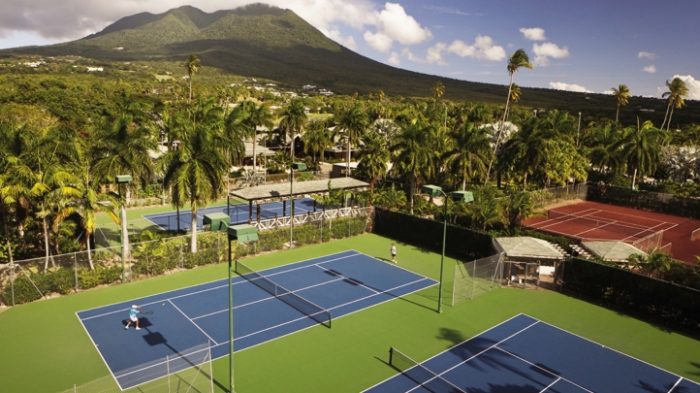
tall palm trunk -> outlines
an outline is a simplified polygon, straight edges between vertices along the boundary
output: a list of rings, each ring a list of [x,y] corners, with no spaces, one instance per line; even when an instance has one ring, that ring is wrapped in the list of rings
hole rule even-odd
[[[514,77],[514,73],[510,73],[508,93],[507,96],[506,104],[502,120],[499,125],[498,129],[496,133],[496,139],[494,147],[494,153],[489,163],[486,176],[486,183],[489,180],[493,164],[495,160],[499,145],[503,128],[509,108],[510,99]]]
[[[47,271],[49,263],[50,257],[50,249],[49,234],[48,223],[45,216],[42,219],[43,234],[44,240],[45,256],[44,271]],[[52,259],[52,266],[56,267],[55,266]]]
[[[616,113],[615,122],[617,125],[619,122],[619,117],[620,105],[618,104],[616,109]]]
[[[88,260],[90,270],[94,270],[94,266],[92,257],[91,246],[90,239],[91,241],[91,233],[87,231],[86,232],[86,237]]]
[[[257,133],[257,128],[258,127],[254,128],[254,133],[252,150],[253,158],[253,166],[254,176],[257,168],[256,163],[257,163],[256,158],[256,153]]]
[[[348,135],[347,140],[347,153],[346,151],[347,157],[346,176],[347,177],[349,177],[350,170],[351,150],[350,138]]]
[[[196,213],[197,215],[197,209],[194,201],[191,201],[192,205],[191,214],[191,229],[192,233],[191,240],[191,253],[194,253],[193,254],[197,252],[197,218]]]
[[[670,128],[671,122],[675,107],[673,106],[671,106],[671,108],[668,119],[667,127],[667,131],[670,131]]]
[[[635,168],[633,173],[632,186],[632,190],[636,189],[635,188],[637,172],[637,168]]]
[[[670,101],[667,106],[666,112],[664,118],[664,119],[660,127],[660,129],[663,129],[666,124],[666,123],[671,106],[671,105]]]

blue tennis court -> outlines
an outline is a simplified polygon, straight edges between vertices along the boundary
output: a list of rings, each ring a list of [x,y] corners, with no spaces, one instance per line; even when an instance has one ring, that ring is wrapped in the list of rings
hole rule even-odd
[[[460,392],[511,392],[524,393],[533,392],[570,393],[593,392],[629,393],[636,392],[700,393],[700,385],[641,361],[528,316],[521,314],[483,333],[410,368],[400,368],[403,372],[365,391],[373,393],[394,392],[432,392],[437,393]],[[401,364],[412,364],[401,355]]]
[[[249,216],[249,205],[231,205],[229,208],[225,205],[199,209],[197,213],[197,228],[202,229],[204,215],[215,213],[227,213],[227,209],[229,210],[230,224],[236,224],[247,223]],[[174,231],[178,230],[178,218],[176,210],[165,213],[144,215],[144,218],[150,221],[163,230]],[[290,205],[287,201],[286,210],[283,202],[270,202],[265,204],[260,204],[260,219],[268,219],[286,216],[290,216],[291,211]],[[295,199],[295,215],[303,214],[307,212],[314,211],[314,200],[310,198]],[[191,211],[188,209],[181,209],[179,217],[179,229],[185,231],[189,230],[191,225]],[[257,207],[253,206],[252,216],[251,220],[257,220]]]
[[[176,370],[164,360],[179,356],[186,360],[176,367],[190,368],[205,358],[199,354],[189,355],[193,348],[211,347],[212,359],[228,355],[228,285],[225,279],[76,313],[78,317],[118,384],[123,389],[142,384]],[[319,319],[311,316],[312,312],[301,305],[291,306],[289,300],[273,296],[258,283],[252,283],[260,277],[288,290],[295,297],[322,308],[334,319],[435,285],[436,281],[355,251],[344,252],[257,272],[254,278],[234,277],[233,282],[235,351],[239,351],[310,327],[319,326]],[[138,304],[146,311],[141,318],[141,330],[124,329],[130,304]]]

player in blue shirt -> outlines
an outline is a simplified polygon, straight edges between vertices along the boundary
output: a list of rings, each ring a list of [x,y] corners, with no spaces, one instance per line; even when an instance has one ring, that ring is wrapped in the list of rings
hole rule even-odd
[[[140,307],[137,305],[132,305],[129,311],[129,319],[126,324],[125,329],[128,329],[132,323],[135,325],[136,330],[140,330],[139,321],[139,320],[138,316],[141,311],[140,312]]]

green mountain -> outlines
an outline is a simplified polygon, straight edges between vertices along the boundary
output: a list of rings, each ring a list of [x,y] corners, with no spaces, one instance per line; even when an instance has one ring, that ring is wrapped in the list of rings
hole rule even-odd
[[[160,14],[142,13],[122,18],[100,32],[76,41],[48,46],[19,48],[0,51],[0,55],[33,54],[48,56],[77,55],[105,61],[162,60],[184,61],[191,54],[198,54],[204,66],[216,67],[238,75],[270,79],[294,86],[311,84],[345,94],[375,92],[381,90],[390,95],[429,96],[436,81],[441,81],[446,87],[446,98],[502,103],[506,93],[506,86],[463,81],[411,72],[386,65],[362,56],[334,42],[291,11],[260,4],[255,4],[231,10],[207,13],[188,5]],[[615,108],[614,99],[610,96],[598,94],[585,94],[523,87],[521,105],[537,108],[557,108],[613,117]],[[665,102],[657,99],[634,97],[621,115],[629,122],[636,115],[660,123],[665,111]],[[689,102],[689,108],[675,112],[674,119],[684,122],[700,122],[700,102]]]

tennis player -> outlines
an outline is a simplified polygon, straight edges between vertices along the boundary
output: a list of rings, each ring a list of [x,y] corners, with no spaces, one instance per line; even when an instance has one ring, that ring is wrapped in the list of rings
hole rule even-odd
[[[397,249],[394,243],[392,243],[391,246],[390,250],[392,259],[392,262],[396,264],[397,263],[396,259],[397,253]]]
[[[139,320],[138,315],[139,315],[141,311],[139,306],[134,304],[135,305],[132,305],[129,311],[129,319],[126,324],[125,329],[128,329],[132,323],[135,325],[135,330],[140,330]]]

